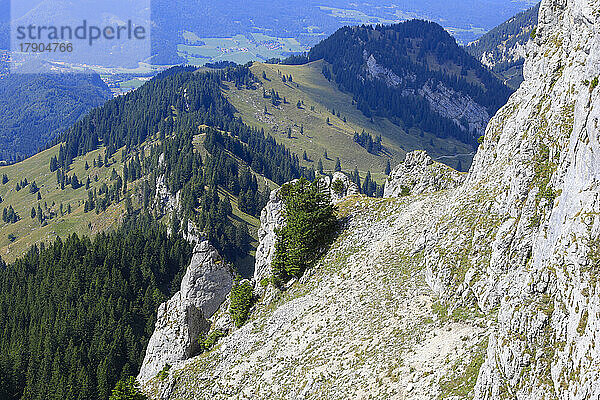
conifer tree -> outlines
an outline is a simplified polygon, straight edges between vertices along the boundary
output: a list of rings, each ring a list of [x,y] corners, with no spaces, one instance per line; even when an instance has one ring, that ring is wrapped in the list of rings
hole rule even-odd
[[[337,226],[337,221],[334,214],[334,209],[330,202],[329,192],[323,190],[321,181],[317,179],[311,183],[302,177],[300,180],[292,184],[285,184],[280,190],[280,194],[286,206],[284,213],[286,224],[275,232],[277,236],[273,261],[272,265],[273,281],[278,286],[283,284],[291,277],[300,278],[308,266],[315,261],[323,249],[330,241]]]
[[[113,390],[109,400],[147,400],[147,398],[140,389],[135,377],[131,376],[126,378],[122,379],[118,382]]]
[[[253,300],[253,288],[248,280],[243,280],[241,281],[237,278],[231,290],[229,311],[236,326],[237,327],[241,327],[247,319]]]

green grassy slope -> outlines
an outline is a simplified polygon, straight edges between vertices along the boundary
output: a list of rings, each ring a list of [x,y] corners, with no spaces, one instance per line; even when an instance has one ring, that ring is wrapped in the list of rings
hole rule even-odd
[[[318,160],[322,159],[325,170],[333,170],[336,157],[340,158],[343,170],[353,170],[355,166],[362,172],[369,170],[381,181],[387,160],[394,166],[403,160],[405,153],[417,149],[424,149],[436,159],[455,167],[460,159],[464,169],[470,165],[471,150],[468,146],[453,139],[443,140],[413,128],[406,132],[386,118],[375,117],[372,123],[352,103],[352,96],[339,90],[334,83],[328,81],[322,74],[323,61],[318,61],[303,65],[281,65],[254,63],[251,69],[262,85],[254,90],[239,90],[230,85],[226,92],[227,97],[236,108],[245,123],[264,128],[265,132],[273,135],[275,139],[302,157],[303,151],[307,153],[309,161],[301,160],[303,165],[316,168]],[[373,136],[381,135],[385,151],[378,155],[371,154],[352,140],[355,131],[360,133],[363,129]],[[263,98],[263,87],[268,94],[272,88],[279,93],[280,97],[285,97],[288,103],[273,107],[270,98]],[[279,74],[293,76],[293,82],[283,82]],[[288,128],[292,128],[292,138],[287,137]],[[297,107],[298,100],[303,102],[302,108]],[[324,159],[323,155],[326,150],[328,154],[328,160]],[[304,135],[299,132],[303,125]],[[268,114],[263,113],[266,105]],[[331,114],[334,108],[336,115]],[[264,72],[267,79],[263,79]],[[330,124],[326,124],[329,117]]]
[[[49,166],[51,157],[58,156],[59,147],[55,146],[23,161],[9,166],[0,166],[0,179],[5,173],[10,180],[4,185],[0,182],[0,210],[12,206],[21,219],[15,223],[5,223],[0,219],[0,257],[7,262],[11,262],[23,254],[34,244],[52,242],[56,237],[64,238],[74,233],[91,236],[118,227],[121,223],[126,208],[123,198],[119,203],[113,204],[97,215],[94,210],[84,213],[84,204],[88,196],[84,183],[89,175],[90,181],[90,190],[94,188],[98,190],[105,182],[110,188],[113,167],[121,177],[123,173],[123,163],[120,150],[115,154],[108,167],[93,167],[93,160],[104,156],[104,147],[75,159],[68,173],[69,177],[75,173],[84,186],[74,190],[69,184],[62,191],[56,179],[56,172],[50,172]],[[256,247],[260,220],[239,210],[237,197],[221,189],[220,196],[229,196],[232,206],[235,220],[246,222],[253,240],[251,246]],[[139,201],[143,177],[132,183],[128,183],[128,189],[134,208],[141,208]],[[57,215],[42,225],[37,218],[31,218],[31,208],[37,208],[38,203],[43,210],[53,211]],[[248,257],[237,259],[235,263],[238,270],[244,274],[251,273],[254,263],[254,250]],[[37,201],[37,195],[30,192],[29,185],[17,192],[15,186],[25,178],[30,184],[35,181],[42,198]],[[203,146],[204,135],[197,135],[194,140],[195,149],[206,158],[207,154]],[[266,187],[273,189],[278,185],[257,174],[260,190]],[[168,225],[170,216],[164,216],[160,221]],[[64,215],[60,215],[60,203],[63,203]],[[67,214],[67,206],[71,204],[71,214]],[[90,167],[86,172],[85,167],[86,161]]]
[[[75,190],[68,184],[63,191],[57,182],[56,173],[49,170],[50,157],[58,155],[58,145],[14,165],[0,167],[0,176],[7,174],[9,182],[0,186],[0,196],[4,200],[0,204],[0,210],[12,206],[21,218],[16,224],[6,224],[0,220],[0,256],[6,261],[11,261],[25,252],[32,244],[51,241],[58,237],[64,237],[74,233],[92,235],[110,228],[120,221],[123,214],[124,202],[111,206],[104,212],[97,214],[93,211],[84,214],[84,203],[88,196],[85,187],[85,180],[89,175],[91,183],[90,188],[99,188],[104,183],[111,185],[110,177],[113,167],[121,176],[123,168],[120,158],[120,153],[116,154],[108,167],[93,168],[93,160],[104,153],[104,149],[96,150],[76,159],[68,173],[69,177],[75,173],[84,186]],[[48,208],[58,214],[55,218],[47,221],[47,225],[42,226],[37,219],[31,219],[31,209],[39,204],[43,210],[46,204]],[[17,192],[16,185],[25,178],[30,182],[35,181],[40,190],[41,200],[37,201],[37,194],[31,194],[28,186]],[[59,210],[61,202],[64,206],[65,214],[61,216]],[[66,214],[66,207],[71,204],[72,214]],[[86,160],[91,168],[86,172],[84,167]],[[14,241],[9,240],[9,235],[14,235]],[[134,190],[134,185],[130,185],[130,191]],[[97,175],[98,181],[94,180]]]
[[[385,165],[388,159],[393,167],[402,160],[406,151],[424,148],[435,157],[452,165],[456,153],[468,153],[469,148],[454,140],[444,141],[414,130],[407,132],[383,118],[376,118],[372,122],[361,114],[352,103],[351,96],[340,91],[322,76],[322,61],[300,66],[275,65],[255,63],[251,71],[260,79],[260,86],[253,90],[238,90],[231,83],[224,91],[246,123],[262,128],[301,157],[305,150],[310,161],[301,160],[303,165],[315,168],[320,158],[326,171],[333,170],[336,157],[340,158],[343,170],[350,171],[357,167],[363,176],[369,169],[377,181],[383,182]],[[21,218],[17,223],[10,224],[0,221],[0,257],[9,262],[23,254],[33,244],[50,241],[57,237],[65,237],[73,233],[92,235],[118,226],[124,213],[124,201],[112,205],[105,211],[98,214],[94,211],[84,213],[84,202],[89,197],[84,186],[75,190],[68,186],[61,190],[54,173],[49,170],[50,158],[58,155],[58,147],[53,147],[17,164],[0,167],[0,176],[6,174],[10,181],[4,185],[0,184],[0,210],[12,206]],[[105,182],[110,187],[112,169],[122,176],[123,166],[120,150],[116,153],[108,167],[93,167],[93,160],[104,155],[104,149],[100,148],[74,160],[67,174],[71,177],[74,172],[83,184],[90,176],[91,188],[99,189]],[[385,151],[377,155],[369,153],[353,141],[353,133],[364,130],[374,136],[382,135]],[[234,210],[234,217],[248,223],[251,235],[256,239],[259,223],[257,219],[239,211],[236,198],[228,193]],[[35,218],[31,219],[31,209],[39,205],[44,209],[58,214],[43,225]],[[288,103],[273,107],[269,98],[263,98],[262,87],[269,91],[274,88]],[[35,181],[40,190],[41,200],[26,187],[17,192],[15,186],[25,178],[31,183]],[[127,184],[134,206],[138,208],[139,182]],[[194,141],[196,150],[206,157],[202,135],[197,135]],[[266,185],[271,189],[277,185],[259,176],[261,191]],[[279,73],[293,76],[295,82],[282,82]],[[468,155],[462,158],[463,166],[468,165]],[[287,138],[287,129],[292,127],[292,138]],[[332,108],[341,114],[339,118],[331,113]],[[64,216],[59,213],[60,203],[64,209]],[[71,206],[71,214],[66,213],[67,205]],[[84,167],[86,160],[90,167],[87,172]],[[301,108],[296,107],[299,100],[303,103]],[[326,160],[323,155],[326,150],[329,155]],[[261,78],[263,70],[268,79]],[[269,113],[263,113],[266,104]],[[305,133],[299,133],[302,125]]]

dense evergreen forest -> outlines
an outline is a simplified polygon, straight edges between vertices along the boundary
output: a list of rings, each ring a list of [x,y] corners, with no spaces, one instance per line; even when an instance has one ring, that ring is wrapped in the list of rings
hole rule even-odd
[[[419,94],[419,90],[426,84],[436,88],[438,83],[470,97],[488,110],[491,116],[508,100],[511,91],[475,59],[458,46],[453,38],[440,26],[431,22],[413,20],[404,23],[387,26],[344,27],[312,48],[305,59],[312,61],[323,59],[332,66],[323,68],[324,77],[336,82],[342,90],[352,93],[358,109],[368,117],[375,115],[388,117],[394,122],[406,128],[414,127],[432,133],[441,138],[453,137],[465,143],[477,144],[473,133],[460,127],[449,119],[433,111],[426,99]],[[386,68],[400,79],[392,85],[384,79],[376,79],[368,72],[367,61],[372,55],[379,66]],[[297,57],[288,63],[300,62],[303,57]]]
[[[190,245],[180,236],[167,236],[166,228],[155,222],[149,215],[128,216],[122,227],[112,233],[98,235],[93,239],[74,235],[46,246],[34,247],[25,256],[8,266],[0,264],[0,399],[79,399],[84,400],[107,399],[112,389],[120,378],[137,373],[143,359],[146,346],[153,331],[158,306],[176,292],[191,255]]]
[[[110,90],[97,74],[12,74],[0,80],[0,156],[0,160],[12,162],[31,155],[72,125],[89,110],[102,104],[112,97]]]
[[[59,141],[65,142],[64,158],[60,161],[63,166],[68,166],[73,158],[95,149],[101,144],[105,145],[109,157],[124,145],[128,152],[145,141],[149,135],[160,133],[162,139],[168,134],[169,122],[182,115],[188,120],[193,120],[195,124],[217,127],[224,129],[232,125],[241,124],[233,115],[234,110],[220,91],[223,80],[234,82],[239,86],[250,84],[254,79],[248,68],[242,67],[207,73],[195,73],[191,67],[174,67],[160,74],[135,91],[107,102],[104,106],[94,109],[84,118],[63,134]]]
[[[89,186],[89,177],[70,174],[70,164],[75,157],[106,144],[109,151],[92,162],[94,168],[110,167],[115,151],[122,148],[125,164],[122,171],[112,170],[112,185],[96,190],[89,189],[85,212],[101,212],[112,202],[124,201],[128,216],[123,226],[113,233],[99,235],[92,240],[75,236],[45,246],[33,247],[26,256],[6,267],[3,263],[0,274],[0,399],[107,399],[116,382],[123,377],[137,374],[149,336],[153,332],[156,310],[176,289],[190,257],[190,246],[178,236],[167,237],[166,228],[154,221],[162,215],[155,206],[156,182],[161,178],[171,194],[181,191],[181,209],[170,216],[173,232],[184,230],[191,219],[226,258],[233,260],[250,252],[250,237],[246,223],[233,215],[230,196],[238,199],[240,211],[257,216],[269,197],[267,187],[258,183],[261,175],[281,184],[289,180],[314,173],[300,167],[298,158],[261,131],[249,127],[233,116],[233,109],[220,92],[223,78],[243,86],[254,79],[246,67],[199,75],[190,68],[174,68],[158,76],[138,91],[110,101],[92,112],[64,134],[58,157],[52,157],[49,168],[61,186]],[[205,153],[195,148],[194,137],[203,137]],[[133,199],[127,185],[135,185]],[[32,209],[31,216],[37,218],[39,210]],[[34,184],[22,182],[23,187]]]

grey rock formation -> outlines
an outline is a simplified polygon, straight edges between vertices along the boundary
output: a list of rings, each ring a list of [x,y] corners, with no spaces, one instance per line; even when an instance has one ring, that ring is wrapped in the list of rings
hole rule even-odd
[[[220,257],[218,253],[206,240],[196,244],[190,263],[182,280],[180,290],[168,301],[160,305],[154,332],[149,342],[144,360],[138,377],[139,381],[143,383],[154,377],[168,364],[172,366],[198,354],[198,338],[209,330],[210,324],[209,320],[225,300],[232,286],[232,272]]]
[[[435,88],[428,82],[419,90],[419,94],[427,100],[432,110],[443,116],[452,120],[465,131],[474,132],[473,137],[478,137],[483,135],[490,118],[486,108],[476,102],[470,97],[457,92],[439,82]]]
[[[283,213],[285,205],[279,194],[279,189],[276,189],[271,192],[269,201],[261,213],[260,221],[261,223],[258,233],[259,239],[259,244],[256,251],[254,277],[255,287],[259,288],[261,280],[269,276],[271,272],[271,264],[274,254],[274,250],[276,238],[275,229],[279,228],[284,225],[285,220]]]
[[[454,378],[454,371],[458,362],[470,363],[474,358],[470,353],[484,341],[487,329],[484,320],[442,321],[432,312],[436,299],[426,283],[423,265],[423,250],[410,256],[410,251],[424,245],[420,240],[431,224],[441,216],[443,207],[451,198],[449,191],[441,191],[430,196],[414,197],[414,203],[393,199],[386,200],[357,197],[347,200],[355,203],[344,233],[319,264],[286,291],[270,298],[266,295],[247,324],[219,341],[219,345],[208,354],[193,358],[176,367],[165,380],[154,379],[144,387],[153,399],[270,399],[274,398],[305,399],[341,399],[356,398],[401,399],[405,398],[432,399],[439,397],[438,380]]]
[[[352,182],[347,175],[342,172],[334,172],[331,178],[327,176],[321,178],[325,185],[326,190],[328,190],[333,204],[337,204],[347,197],[350,196],[359,194],[359,189],[356,183]],[[342,184],[336,184],[336,182],[340,182]]]
[[[392,87],[396,87],[400,85],[405,81],[412,82],[417,78],[414,76],[406,76],[404,79],[395,74],[394,72],[389,69],[378,64],[375,58],[372,54],[370,55],[365,51],[363,56],[366,61],[366,67],[367,77],[370,79],[380,79],[385,81],[386,85]]]
[[[600,164],[597,158],[599,152],[600,89],[596,85],[600,71],[600,2],[596,0],[545,0],[541,3],[536,37],[527,46],[528,57],[524,66],[525,81],[488,127],[482,149],[476,155],[465,191],[474,190],[489,199],[486,204],[490,213],[496,216],[499,227],[484,278],[471,286],[482,308],[499,307],[497,328],[490,337],[486,361],[481,369],[475,393],[477,398],[495,399],[508,388],[514,398],[594,399],[600,397],[600,349],[593,345],[600,335],[600,303],[596,273],[598,266],[598,239],[600,232]]]
[[[474,132],[475,137],[483,135],[486,126],[490,118],[486,108],[476,102],[470,97],[457,92],[452,89],[447,87],[440,82],[434,87],[430,82],[426,82],[418,91],[411,89],[404,89],[403,95],[413,95],[418,94],[424,97],[428,102],[432,110],[443,116],[452,120],[465,131]],[[398,76],[391,70],[377,63],[373,55],[369,55],[365,52],[363,55],[367,76],[371,80],[378,79],[382,80],[390,87],[399,87],[408,82],[414,82],[417,77],[409,75],[402,77]]]
[[[165,176],[163,175],[156,178],[156,194],[155,198],[154,203],[158,210],[163,214],[168,214],[179,209],[180,192],[174,194],[170,193],[167,187],[165,180]]]
[[[464,181],[466,174],[462,174],[443,164],[436,162],[429,157],[425,151],[417,150],[406,154],[404,162],[398,165],[390,174],[385,184],[384,193],[384,197],[398,197],[408,194],[416,194],[431,193],[442,190],[452,189],[457,187]]]

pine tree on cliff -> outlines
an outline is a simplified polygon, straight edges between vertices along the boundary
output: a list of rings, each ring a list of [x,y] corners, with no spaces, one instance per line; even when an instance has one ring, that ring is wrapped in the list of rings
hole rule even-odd
[[[317,179],[312,183],[302,178],[294,184],[286,184],[280,189],[280,194],[286,206],[284,213],[286,223],[284,227],[276,230],[277,238],[275,246],[275,253],[272,265],[273,281],[276,285],[281,285],[293,277],[300,278],[304,272],[318,257],[330,242],[337,227],[337,222],[328,192],[323,190]]]

